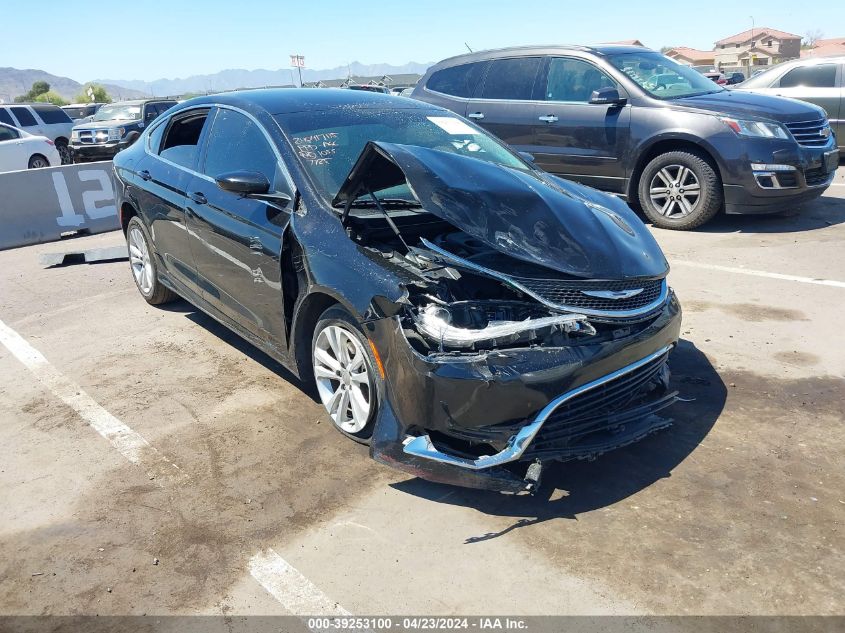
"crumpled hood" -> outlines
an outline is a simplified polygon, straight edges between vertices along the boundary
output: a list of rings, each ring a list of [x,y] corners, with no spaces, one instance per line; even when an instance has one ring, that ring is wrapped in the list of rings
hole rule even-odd
[[[666,259],[650,232],[623,201],[613,196],[537,171],[525,171],[509,168],[486,161],[428,148],[371,141],[367,144],[334,200],[335,204],[356,198],[368,189],[375,191],[407,182],[423,208],[504,254],[567,274],[586,278],[614,280],[641,277],[662,277],[669,271]]]

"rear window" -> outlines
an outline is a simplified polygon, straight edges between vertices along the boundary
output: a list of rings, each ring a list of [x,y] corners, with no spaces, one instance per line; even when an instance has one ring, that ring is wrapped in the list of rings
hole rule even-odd
[[[794,68],[785,74],[781,79],[779,84],[781,88],[796,87],[806,87],[829,88],[835,87],[836,71],[836,64],[819,64]]]
[[[15,122],[12,118],[7,109],[0,107],[0,122],[5,123],[9,125],[16,126]]]
[[[34,117],[26,107],[11,107],[10,110],[22,127],[36,126],[36,121]]]
[[[68,115],[62,109],[57,106],[41,105],[33,105],[32,107],[45,124],[53,124],[70,123],[72,122]]]
[[[535,80],[541,61],[541,57],[526,57],[522,58],[502,59],[493,61],[487,74],[481,94],[481,98],[492,99],[521,100],[532,100]]]
[[[449,95],[466,98],[472,97],[481,78],[488,62],[476,62],[443,69],[435,72],[428,80],[426,87],[430,90]]]

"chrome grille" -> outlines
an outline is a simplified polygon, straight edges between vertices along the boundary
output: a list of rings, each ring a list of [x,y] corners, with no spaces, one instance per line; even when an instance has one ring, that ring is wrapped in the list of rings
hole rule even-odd
[[[830,127],[826,118],[816,120],[799,122],[785,123],[787,127],[795,139],[800,145],[810,147],[820,147],[827,144],[831,134]]]
[[[606,281],[539,279],[512,276],[511,278],[533,294],[554,305],[572,309],[579,309],[594,312],[615,313],[642,310],[660,299],[665,293],[666,279],[644,280]],[[642,290],[631,297],[611,298],[591,296],[583,292],[621,292]]]
[[[80,144],[89,144],[104,143],[107,141],[108,133],[107,129],[87,129],[78,131],[78,140]],[[96,138],[98,134],[100,134],[100,139]]]

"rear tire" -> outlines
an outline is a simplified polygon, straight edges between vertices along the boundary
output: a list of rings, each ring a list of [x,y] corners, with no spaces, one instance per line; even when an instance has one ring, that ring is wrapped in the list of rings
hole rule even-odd
[[[702,225],[714,217],[723,206],[723,193],[720,177],[710,163],[696,153],[688,151],[674,151],[657,156],[643,169],[638,186],[638,195],[640,206],[647,217],[657,227],[674,230],[689,230]]]
[[[130,268],[137,288],[147,302],[152,305],[159,305],[174,301],[179,298],[177,294],[162,284],[158,279],[155,252],[145,226],[137,216],[133,216],[127,226],[126,236],[129,253]]]
[[[312,340],[311,368],[318,395],[335,427],[341,433],[359,443],[369,445],[377,417],[380,395],[383,391],[382,379],[376,368],[378,366],[368,341],[360,327],[351,315],[338,304],[327,309],[318,319]]]
[[[42,155],[36,154],[29,159],[28,164],[28,169],[36,169],[50,167],[50,164],[48,159]]]

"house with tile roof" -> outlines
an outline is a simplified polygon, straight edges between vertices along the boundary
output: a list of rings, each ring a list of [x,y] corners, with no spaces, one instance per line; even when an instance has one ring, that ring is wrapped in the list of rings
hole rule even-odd
[[[811,48],[802,49],[800,54],[801,58],[814,57],[845,56],[845,37],[840,38],[836,38],[820,39],[815,42]]]
[[[717,68],[741,67],[749,71],[754,67],[773,65],[784,61],[800,58],[802,36],[766,27],[757,27],[715,42],[714,59]]]
[[[714,51],[707,51],[686,47],[674,47],[663,53],[667,56],[685,65],[693,66],[714,65],[715,63]]]

